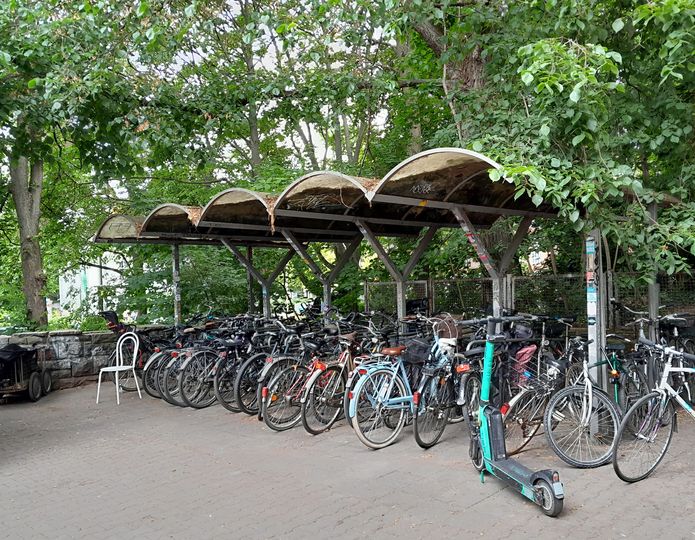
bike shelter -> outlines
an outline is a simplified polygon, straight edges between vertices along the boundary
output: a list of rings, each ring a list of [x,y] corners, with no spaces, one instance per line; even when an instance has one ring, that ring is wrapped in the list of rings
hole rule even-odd
[[[111,216],[102,224],[94,238],[94,242],[172,244],[176,323],[180,322],[179,245],[224,245],[262,288],[264,316],[271,316],[270,287],[296,253],[323,287],[322,306],[331,306],[331,287],[364,238],[396,282],[397,315],[400,319],[406,315],[405,284],[440,228],[461,229],[473,247],[482,266],[492,280],[493,314],[498,316],[503,308],[513,305],[511,281],[507,272],[521,243],[527,234],[534,218],[557,218],[557,211],[545,202],[535,205],[527,194],[517,196],[515,184],[505,180],[493,181],[489,172],[502,166],[480,153],[458,148],[438,148],[419,153],[399,163],[381,179],[369,179],[331,171],[315,171],[298,178],[277,196],[241,188],[227,189],[214,196],[204,207],[193,207],[170,203],[158,206],[145,218],[120,215]],[[607,297],[602,265],[600,232],[594,229],[585,238],[588,335],[594,341],[589,347],[590,360],[597,361],[605,339]],[[494,260],[478,234],[504,215],[522,217],[517,229],[498,261]],[[418,240],[407,262],[401,269],[392,259],[383,241],[389,237],[405,237]],[[265,276],[253,263],[251,253],[258,248],[282,249],[286,252],[269,275]],[[333,264],[322,261],[329,270],[323,270],[307,248],[313,241],[344,246]],[[649,298],[651,311],[658,305],[658,292],[651,288]]]

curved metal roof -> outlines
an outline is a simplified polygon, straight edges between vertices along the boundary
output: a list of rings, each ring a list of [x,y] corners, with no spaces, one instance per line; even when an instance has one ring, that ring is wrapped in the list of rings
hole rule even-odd
[[[194,224],[198,219],[202,210],[200,207],[183,206],[175,203],[166,203],[157,207],[145,218],[141,228],[140,234],[145,236],[150,235],[157,235],[157,233],[174,234],[181,234],[194,233],[195,229]]]
[[[376,201],[415,205],[425,208],[449,208],[452,204],[461,206],[475,225],[488,227],[502,215],[536,215],[540,217],[552,217],[556,212],[549,204],[542,204],[537,208],[526,194],[514,200],[516,189],[514,184],[506,181],[492,181],[489,176],[490,169],[501,169],[501,165],[489,158],[476,152],[459,148],[438,148],[419,153],[405,160],[390,170],[369,195],[371,202]]]
[[[92,241],[99,242],[125,241],[128,240],[137,241],[144,219],[140,217],[129,216],[127,215],[114,214],[109,216],[101,225],[94,236]]]
[[[269,211],[274,201],[277,197],[269,194],[257,192],[243,188],[234,187],[223,191],[212,198],[202,210],[198,220],[194,223],[198,226],[216,222],[229,223],[241,223],[263,225],[267,226],[269,222]]]
[[[501,168],[499,164],[479,153],[458,148],[438,148],[417,154],[399,163],[380,180],[356,177],[333,171],[318,171],[302,175],[277,196],[241,188],[230,188],[216,195],[203,207],[189,207],[171,203],[158,206],[142,222],[134,238],[171,238],[170,243],[175,243],[177,238],[199,239],[203,241],[228,239],[243,245],[288,245],[283,234],[290,233],[299,241],[343,242],[360,235],[357,221],[368,223],[374,234],[388,236],[417,236],[424,226],[459,227],[458,222],[452,210],[464,210],[473,226],[487,228],[502,215],[520,215],[536,217],[553,217],[557,212],[544,202],[537,208],[527,195],[514,199],[516,190],[514,184],[504,181],[491,181],[489,170]],[[130,218],[123,217],[124,228]]]
[[[133,244],[137,243],[150,244],[172,244],[172,238],[168,236],[162,237],[156,235],[142,236],[140,234],[145,218],[119,214],[115,214],[108,217],[101,225],[92,239],[96,243],[110,243]],[[211,239],[203,239],[196,237],[191,238],[186,236],[178,235],[176,243],[187,244],[219,245],[219,242]]]

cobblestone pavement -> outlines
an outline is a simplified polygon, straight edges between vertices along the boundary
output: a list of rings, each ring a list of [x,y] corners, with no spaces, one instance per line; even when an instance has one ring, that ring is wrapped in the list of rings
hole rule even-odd
[[[522,458],[533,467],[558,467],[566,489],[565,511],[559,519],[546,518],[538,509],[492,477],[482,484],[467,458],[467,442],[462,425],[449,426],[440,445],[427,452],[416,446],[409,428],[394,446],[375,452],[364,447],[343,423],[327,434],[313,438],[300,428],[276,434],[253,418],[232,414],[217,406],[198,411],[174,407],[154,399],[127,394],[118,408],[110,391],[97,407],[94,386],[56,392],[37,403],[17,403],[0,406],[0,538],[300,538],[510,538],[695,538],[694,460],[691,446],[695,438],[695,427],[684,417],[669,454],[653,477],[637,485],[625,485],[616,478],[611,467],[586,471],[567,468],[545,446],[542,436]]]

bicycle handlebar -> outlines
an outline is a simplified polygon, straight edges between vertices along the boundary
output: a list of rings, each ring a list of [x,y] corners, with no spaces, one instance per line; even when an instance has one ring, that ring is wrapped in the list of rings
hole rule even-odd
[[[642,337],[640,337],[639,342],[652,348],[663,351],[665,353],[671,355],[679,356],[692,362],[695,362],[695,355],[680,351],[674,348],[658,344],[652,341]]]

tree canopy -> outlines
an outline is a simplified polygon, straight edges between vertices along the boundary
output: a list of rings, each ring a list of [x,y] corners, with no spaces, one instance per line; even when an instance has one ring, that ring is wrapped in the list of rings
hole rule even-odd
[[[695,73],[695,4],[694,0],[636,1],[528,0],[523,2],[414,0],[207,0],[116,2],[112,0],[11,0],[0,5],[0,322],[45,324],[39,298],[56,295],[59,274],[95,262],[106,247],[88,242],[102,218],[115,211],[142,215],[161,202],[200,204],[231,184],[275,193],[306,171],[326,168],[363,176],[380,176],[411,153],[439,146],[464,147],[487,154],[505,167],[495,178],[514,183],[518,194],[528,193],[537,205],[546,200],[558,208],[562,221],[536,224],[528,246],[553,252],[551,271],[579,270],[580,232],[600,226],[612,254],[611,266],[643,273],[689,271],[695,252],[695,140],[693,132]],[[191,312],[212,304],[229,311],[246,309],[245,274],[221,249],[185,248],[183,273],[185,304]],[[110,307],[134,309],[149,319],[169,316],[168,297],[152,293],[169,279],[168,251],[162,247],[108,247],[124,262],[125,289],[101,291]],[[438,232],[439,240],[416,271],[435,277],[451,277],[465,271],[471,250],[458,233]],[[380,264],[366,264],[366,249],[362,264],[339,280],[337,301],[356,307],[360,280],[387,276]],[[300,261],[293,261],[281,287],[301,284],[316,293],[321,289]],[[409,242],[393,240],[394,257],[407,257]],[[257,254],[258,265],[270,267],[279,254]],[[650,218],[650,204],[659,203],[658,221]],[[514,223],[500,222],[499,230],[513,230]],[[315,246],[329,258],[332,250]]]

